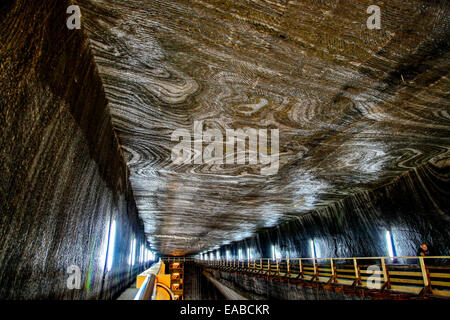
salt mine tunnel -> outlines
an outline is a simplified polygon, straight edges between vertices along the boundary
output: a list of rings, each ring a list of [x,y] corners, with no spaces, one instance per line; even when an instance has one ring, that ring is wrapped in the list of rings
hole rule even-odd
[[[177,0],[46,0],[40,1],[10,0],[0,2],[0,105],[1,145],[0,197],[1,201],[0,300],[69,299],[273,300],[344,299],[447,299],[450,295],[450,126],[449,73],[450,5],[448,1],[391,0],[385,1]]]

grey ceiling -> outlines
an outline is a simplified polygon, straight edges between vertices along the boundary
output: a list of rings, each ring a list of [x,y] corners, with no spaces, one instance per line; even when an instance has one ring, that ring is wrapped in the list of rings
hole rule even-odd
[[[352,194],[380,185],[426,161],[448,156],[449,142],[449,8],[447,2],[391,0],[377,3],[382,8],[381,30],[368,30],[366,8],[374,1],[147,1],[80,0],[83,27],[88,35],[110,105],[113,120],[131,172],[131,180],[140,216],[145,224],[145,230],[152,247],[165,254],[193,253],[252,235],[258,228],[269,227]],[[278,174],[266,176],[260,174],[261,165],[174,164],[171,160],[171,133],[180,127],[192,131],[194,121],[201,120],[206,128],[216,128],[224,132],[226,128],[278,128],[280,132],[280,167]]]

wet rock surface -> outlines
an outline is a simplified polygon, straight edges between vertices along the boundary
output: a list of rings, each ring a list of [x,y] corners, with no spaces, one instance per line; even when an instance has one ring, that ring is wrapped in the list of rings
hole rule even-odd
[[[87,299],[112,298],[129,283],[143,266],[137,262],[134,268],[128,265],[131,238],[136,237],[138,246],[146,242],[142,224],[139,220],[126,166],[113,130],[105,96],[86,38],[81,31],[66,29],[66,10],[70,1],[44,1],[2,1],[0,5],[0,125],[1,129],[0,146],[0,299]],[[107,273],[105,260],[108,243],[109,225],[115,219],[118,225],[113,268]],[[79,290],[69,290],[67,268],[72,265],[79,266],[81,273],[81,285]]]
[[[384,185],[402,174],[439,157],[448,158],[449,136],[449,5],[447,1],[387,1],[379,3],[382,15],[380,30],[367,30],[367,9],[373,1],[197,1],[79,0],[83,15],[82,25],[88,36],[110,106],[113,121],[130,170],[130,178],[140,216],[144,222],[146,235],[154,248],[165,254],[183,254],[194,253],[251,236],[259,229],[274,226],[316,210],[330,210],[329,221],[346,219],[336,206],[346,197]],[[172,131],[181,128],[192,131],[194,122],[202,120],[205,128],[225,129],[252,128],[278,128],[280,132],[280,167],[277,175],[260,176],[261,165],[176,165],[171,161]],[[412,190],[410,197],[423,197]],[[358,211],[346,207],[345,213]]]
[[[221,247],[218,252],[222,258],[226,257],[227,250],[230,257],[237,258],[239,249],[246,258],[248,247],[253,258],[273,258],[272,244],[282,257],[312,257],[311,241],[314,241],[316,256],[321,258],[336,257],[364,257],[389,256],[388,244],[386,240],[386,231],[391,232],[394,252],[395,256],[416,256],[417,250],[422,242],[426,242],[430,248],[431,255],[447,255],[450,251],[450,212],[449,203],[450,191],[448,187],[450,179],[450,167],[446,160],[433,164],[429,163],[405,174],[386,186],[353,195],[322,209],[317,210],[276,227],[260,230],[256,236]],[[401,263],[417,263],[410,261],[397,261]]]

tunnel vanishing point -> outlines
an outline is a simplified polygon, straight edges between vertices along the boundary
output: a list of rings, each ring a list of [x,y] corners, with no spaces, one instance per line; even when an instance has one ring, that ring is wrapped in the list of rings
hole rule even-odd
[[[389,1],[267,0],[128,0],[8,0],[0,2],[0,211],[0,299],[200,299],[444,299],[450,297],[450,99],[450,6],[448,1],[393,0]]]

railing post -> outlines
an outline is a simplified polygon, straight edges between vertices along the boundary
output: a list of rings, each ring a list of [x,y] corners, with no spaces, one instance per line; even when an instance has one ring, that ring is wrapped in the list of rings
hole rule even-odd
[[[334,262],[333,258],[330,258],[330,265],[332,278],[333,282],[335,279],[335,273]]]
[[[287,274],[285,275],[289,276],[290,274],[290,260],[291,259],[287,258]]]
[[[318,272],[317,267],[316,260],[317,259],[313,258],[313,267],[315,276],[317,276]]]
[[[333,258],[330,258],[330,263],[331,275],[334,276],[334,265]]]
[[[383,278],[385,283],[383,286],[388,288],[390,287],[390,283],[389,276],[385,261],[385,258],[382,258],[381,261],[382,270],[383,274]],[[382,289],[384,289],[383,287]]]
[[[428,271],[425,264],[424,259],[423,257],[419,257],[420,265],[423,278],[424,286],[426,288],[428,288],[430,285]]]
[[[301,258],[299,258],[299,270],[301,278],[303,278],[303,267]]]
[[[360,283],[360,275],[358,266],[357,261],[354,257],[353,260],[355,275],[355,283]]]

